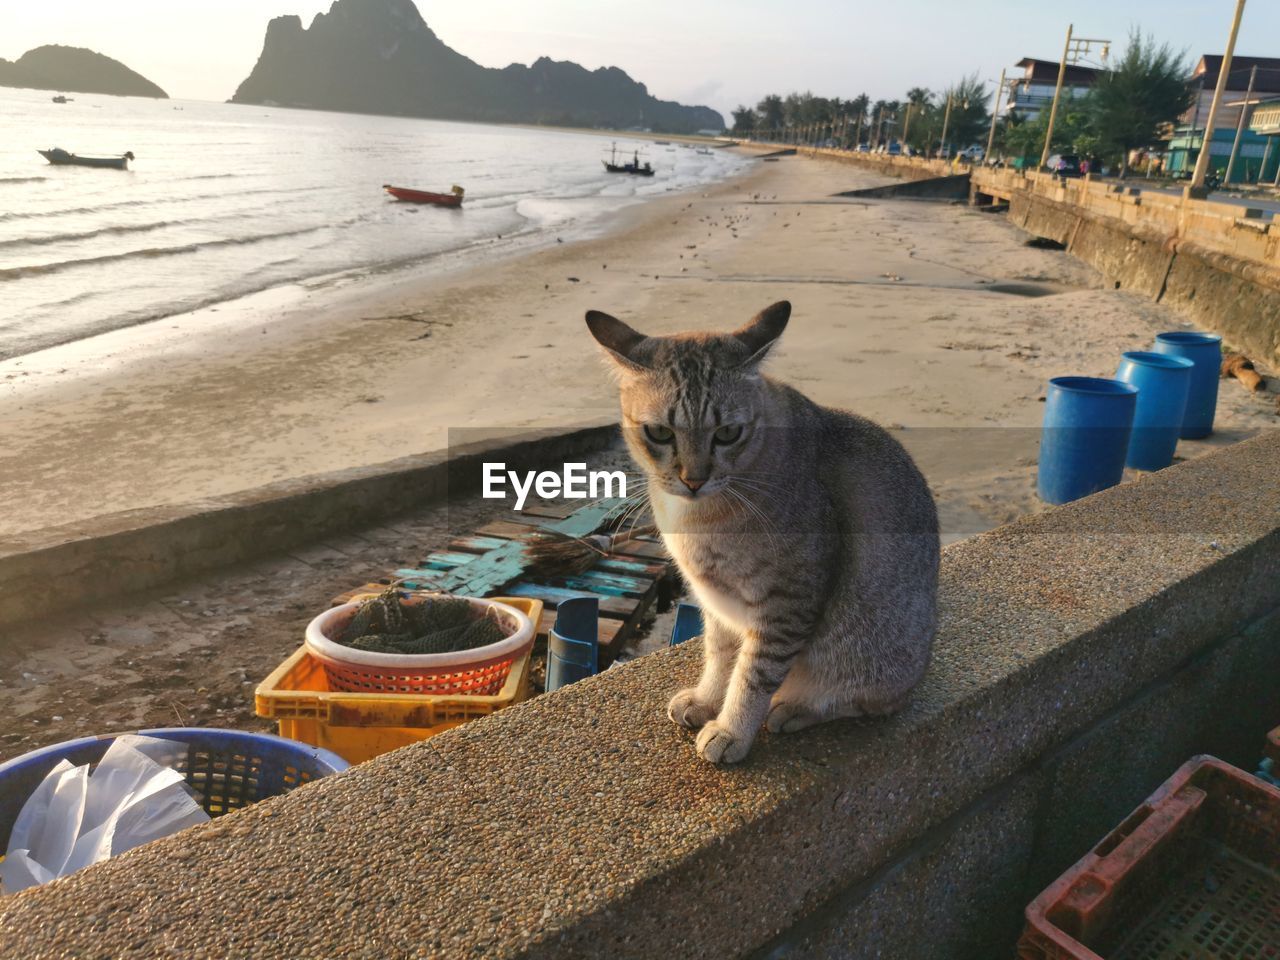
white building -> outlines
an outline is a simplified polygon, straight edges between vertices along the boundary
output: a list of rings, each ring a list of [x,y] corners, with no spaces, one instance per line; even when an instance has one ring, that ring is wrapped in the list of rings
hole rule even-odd
[[[1024,77],[1009,80],[1010,89],[1001,110],[1003,116],[1014,110],[1020,118],[1032,122],[1051,107],[1060,67],[1059,62],[1025,58],[1015,65],[1024,69]],[[1089,90],[1100,71],[1090,67],[1068,64],[1063,83],[1063,98],[1081,96]]]

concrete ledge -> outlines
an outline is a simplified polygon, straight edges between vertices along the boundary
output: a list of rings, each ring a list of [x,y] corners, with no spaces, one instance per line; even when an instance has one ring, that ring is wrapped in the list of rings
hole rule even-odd
[[[204,501],[118,513],[89,521],[0,539],[0,626],[62,611],[97,600],[146,589],[213,568],[285,550],[341,532],[369,525],[455,493],[465,493],[478,487],[482,459],[505,459],[512,469],[528,469],[558,459],[605,448],[617,438],[616,424],[587,425],[567,432],[533,432],[380,464],[287,481]]]
[[[762,736],[746,765],[718,770],[695,759],[690,736],[665,720],[665,699],[696,675],[700,651],[695,643],[640,660],[369,763],[337,777],[0,903],[0,952],[14,957],[91,956],[626,957],[800,956],[925,958],[1010,956],[1022,905],[1185,757],[1208,749],[1243,763],[1256,757],[1274,712],[1274,680],[1280,666],[1280,573],[1280,434],[1271,434],[952,546],[943,552],[941,629],[931,670],[907,711],[885,722],[839,722],[789,737]]]

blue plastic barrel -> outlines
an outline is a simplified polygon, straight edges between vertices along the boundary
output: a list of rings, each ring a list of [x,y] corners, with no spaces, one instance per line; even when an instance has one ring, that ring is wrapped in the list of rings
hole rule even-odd
[[[1221,362],[1221,337],[1215,334],[1194,332],[1167,332],[1156,335],[1155,351],[1162,354],[1186,358],[1194,363],[1180,438],[1193,439],[1206,437],[1212,432],[1218,393]]]
[[[1126,464],[1131,468],[1149,471],[1161,470],[1172,462],[1183,422],[1194,364],[1186,358],[1145,351],[1124,352],[1115,378],[1139,388]]]
[[[1048,390],[1040,451],[1037,484],[1040,497],[1049,503],[1063,504],[1115,485],[1122,479],[1132,428],[1138,393],[1136,386],[1116,380],[1084,377],[1059,377],[1051,380]]]

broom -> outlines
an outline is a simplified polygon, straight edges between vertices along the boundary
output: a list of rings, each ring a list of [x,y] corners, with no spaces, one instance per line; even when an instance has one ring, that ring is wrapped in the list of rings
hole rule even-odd
[[[549,531],[535,533],[524,548],[528,571],[547,576],[571,576],[583,573],[592,568],[598,560],[608,555],[623,543],[637,538],[651,535],[657,531],[656,525],[645,525],[615,534],[597,534],[584,537],[574,537]]]

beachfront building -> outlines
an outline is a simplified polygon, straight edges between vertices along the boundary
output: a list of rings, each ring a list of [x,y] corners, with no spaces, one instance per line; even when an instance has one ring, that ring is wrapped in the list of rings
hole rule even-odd
[[[1268,159],[1263,165],[1262,175],[1260,179],[1272,181],[1280,186],[1280,98],[1264,100],[1256,105],[1250,119],[1250,129],[1255,135],[1266,138],[1268,144],[1263,153]]]
[[[1001,110],[1002,116],[1014,112],[1024,121],[1033,121],[1039,117],[1042,111],[1047,111],[1052,104],[1060,67],[1060,62],[1025,58],[1016,65],[1024,70],[1024,76],[1009,81],[1009,91]],[[1093,85],[1100,71],[1086,66],[1068,64],[1063,81],[1063,99],[1083,96]]]
[[[1244,100],[1249,99],[1253,105],[1280,97],[1280,58],[1234,56],[1210,142],[1211,169],[1225,176],[1242,109],[1249,109]],[[1205,126],[1222,64],[1222,55],[1206,54],[1200,58],[1190,80],[1196,91],[1195,101],[1176,126],[1169,141],[1166,171],[1175,174],[1189,174],[1194,168],[1205,140]],[[1274,139],[1260,133],[1248,123],[1242,134],[1240,148],[1232,177],[1232,182],[1249,182],[1273,178],[1280,159],[1280,143],[1267,150]],[[1251,74],[1254,78],[1253,95],[1247,98]]]

